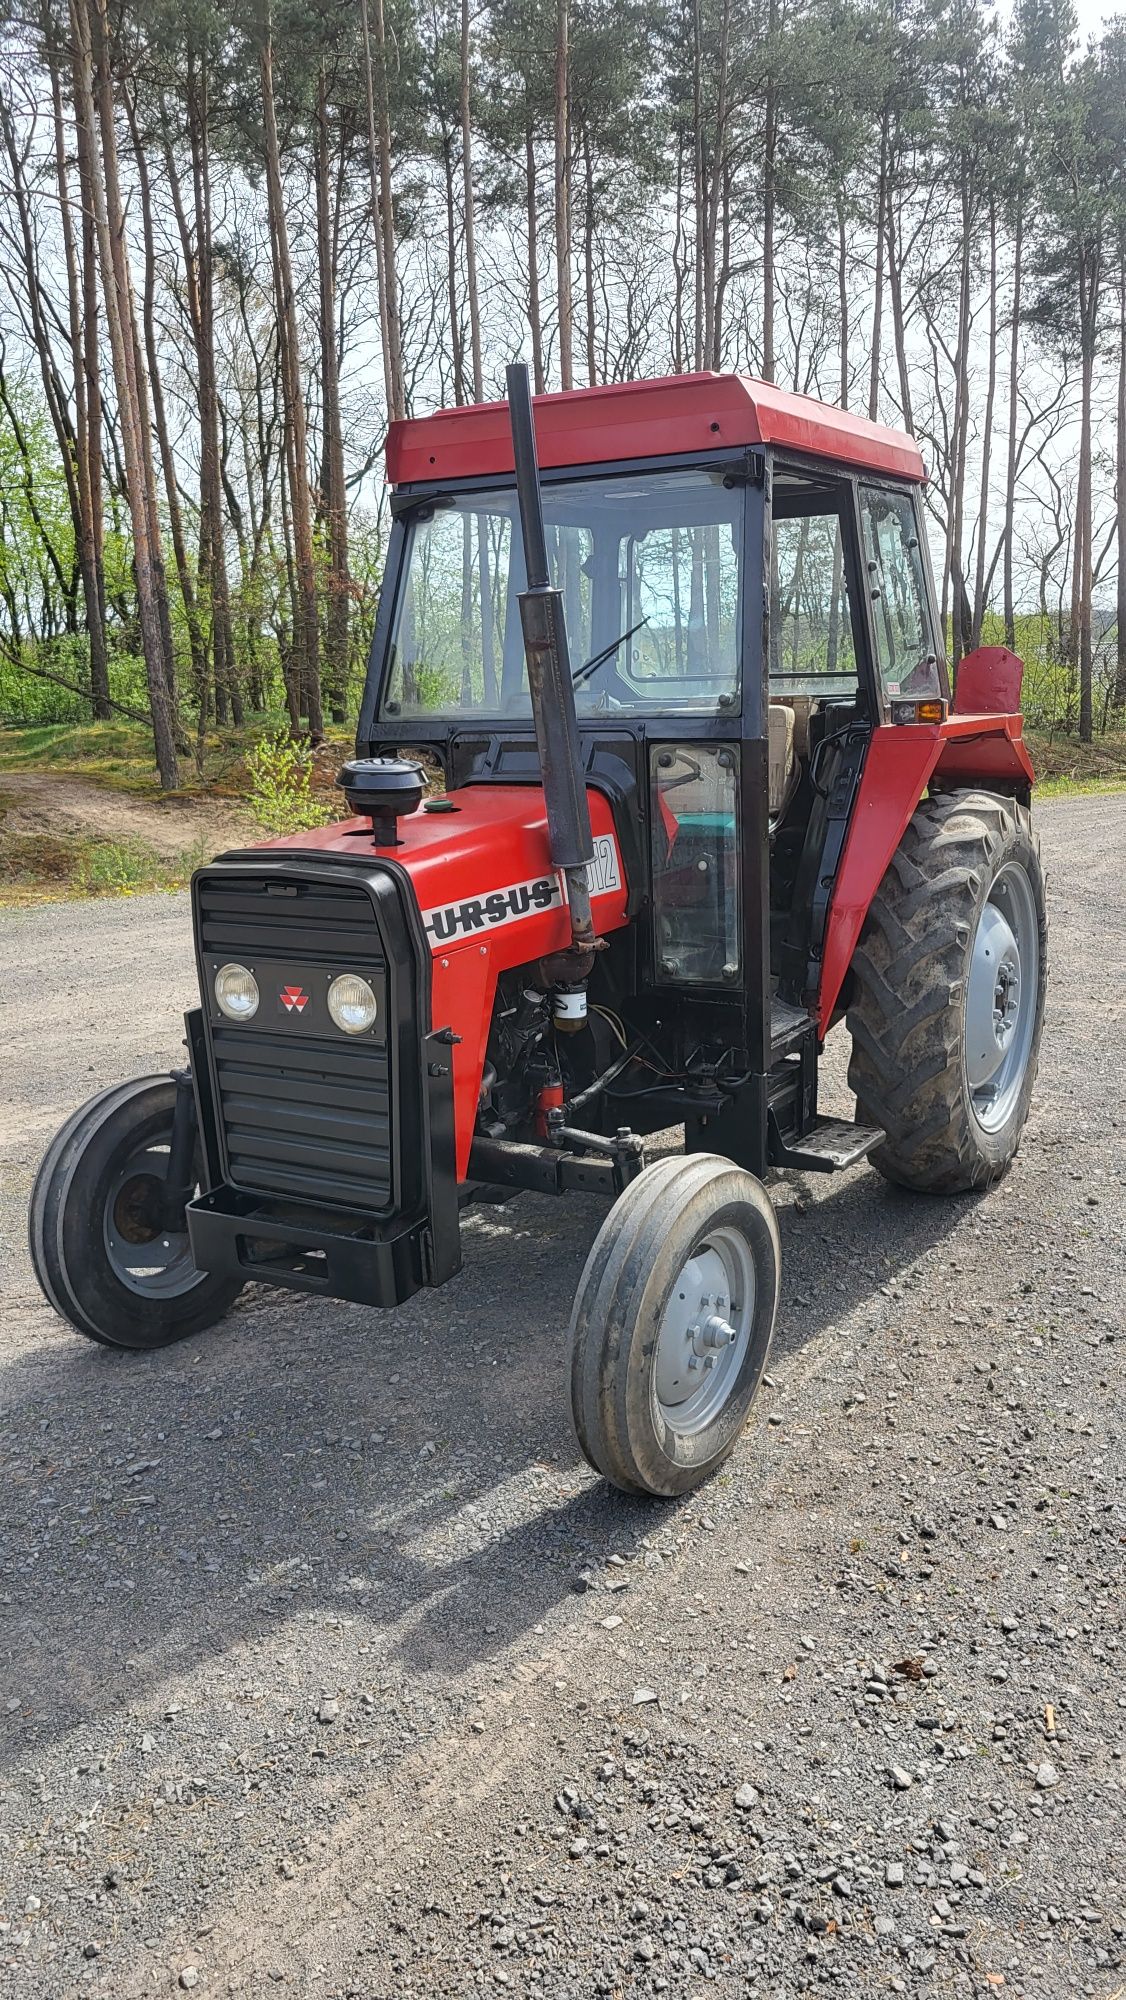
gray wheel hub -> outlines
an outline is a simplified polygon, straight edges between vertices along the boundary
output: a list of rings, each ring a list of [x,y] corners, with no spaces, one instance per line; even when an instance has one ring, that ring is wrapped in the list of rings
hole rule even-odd
[[[169,1146],[155,1141],[132,1155],[114,1176],[106,1195],[102,1233],[110,1266],[120,1283],[144,1299],[172,1299],[188,1292],[204,1278],[193,1260],[187,1228],[169,1228],[160,1211],[169,1161]]]
[[[719,1229],[706,1236],[685,1262],[673,1286],[659,1328],[652,1380],[653,1395],[658,1413],[670,1429],[682,1436],[696,1436],[718,1417],[737,1385],[749,1345],[755,1307],[755,1275],[751,1248],[737,1230]]]
[[[971,951],[965,1001],[965,1067],[973,1115],[983,1131],[994,1134],[1006,1124],[1016,1105],[1029,1063],[1035,1027],[1039,976],[1039,933],[1031,885],[1025,870],[1012,862],[1001,869],[992,883],[978,922]]]

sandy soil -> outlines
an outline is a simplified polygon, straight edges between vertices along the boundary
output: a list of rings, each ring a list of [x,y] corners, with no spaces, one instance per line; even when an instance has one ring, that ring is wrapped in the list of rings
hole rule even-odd
[[[211,801],[177,798],[164,802],[137,799],[70,773],[0,772],[0,806],[5,832],[27,836],[42,833],[57,837],[80,836],[116,841],[141,841],[170,861],[205,841],[219,846],[253,836],[244,811],[234,806],[218,805]]]

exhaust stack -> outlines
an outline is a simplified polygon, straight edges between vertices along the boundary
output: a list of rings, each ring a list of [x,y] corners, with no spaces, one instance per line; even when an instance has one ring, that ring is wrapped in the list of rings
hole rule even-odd
[[[519,603],[534,721],[546,806],[551,857],[566,881],[574,950],[587,954],[599,949],[592,922],[588,867],[594,852],[561,593],[550,584],[528,368],[523,363],[508,366],[506,378],[527,581]]]

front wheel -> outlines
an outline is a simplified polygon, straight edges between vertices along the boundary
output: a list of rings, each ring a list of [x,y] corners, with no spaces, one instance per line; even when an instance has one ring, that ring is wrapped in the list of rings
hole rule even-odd
[[[572,1319],[572,1411],[580,1446],[594,1468],[621,1489],[669,1498],[695,1487],[721,1464],[737,1443],[765,1366],[777,1309],[781,1250],[773,1207],[759,1180],[720,1157],[697,1155],[662,1160],[644,1170],[610,1211],[595,1241],[578,1287]]]
[[[170,1206],[167,1192],[177,1085],[169,1075],[137,1079],[98,1094],[69,1119],[49,1146],[34,1183],[29,1212],[29,1247],[37,1279],[51,1305],[81,1333],[103,1344],[132,1349],[154,1349],[205,1330],[223,1317],[242,1288],[238,1281],[201,1272],[193,1262],[183,1207]],[[197,1147],[190,1178],[198,1185],[202,1170]]]

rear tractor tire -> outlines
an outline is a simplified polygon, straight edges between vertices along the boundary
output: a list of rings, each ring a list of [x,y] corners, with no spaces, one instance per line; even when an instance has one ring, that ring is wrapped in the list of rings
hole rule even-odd
[[[942,1194],[990,1187],[1006,1173],[1020,1143],[1036,1075],[1047,979],[1047,937],[1043,873],[1028,811],[1011,798],[976,791],[935,795],[918,806],[872,904],[852,963],[853,992],[847,1018],[853,1048],[847,1080],[857,1097],[857,1120],[883,1128],[888,1137],[870,1158],[886,1179],[908,1188]]]
[[[55,1310],[85,1336],[106,1345],[137,1350],[158,1348],[207,1329],[224,1316],[242,1288],[238,1281],[201,1272],[193,1262],[184,1212],[169,1213],[163,1191],[169,1169],[177,1086],[170,1076],[151,1076],[107,1089],[76,1111],[56,1135],[44,1157],[33,1188],[29,1213],[29,1248],[38,1283]],[[192,1177],[198,1185],[202,1169],[197,1145]]]
[[[672,1498],[696,1486],[722,1463],[738,1441],[765,1366],[777,1311],[780,1265],[779,1235],[771,1201],[757,1178],[714,1155],[662,1159],[644,1170],[611,1209],[593,1245],[579,1285],[571,1321],[573,1418],[582,1451],[595,1470],[621,1490]]]

